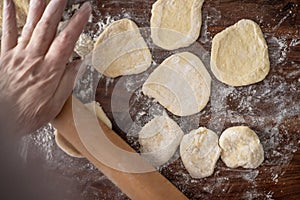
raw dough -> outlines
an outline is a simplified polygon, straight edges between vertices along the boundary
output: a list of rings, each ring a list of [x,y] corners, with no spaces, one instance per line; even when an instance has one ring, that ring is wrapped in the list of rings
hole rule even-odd
[[[235,127],[232,127],[225,130],[220,137],[219,144],[222,150],[221,158],[226,165],[231,168],[241,167],[246,168],[256,168],[263,162],[264,158],[264,153],[263,148],[258,137],[255,132],[248,127],[244,126],[239,126]]]
[[[25,24],[29,9],[29,4],[30,0],[14,0],[16,11],[17,24],[18,28],[22,28]],[[0,4],[0,29],[2,29],[2,28],[3,6],[4,0],[2,0]],[[48,3],[49,3],[50,0],[45,1]]]
[[[18,28],[22,28],[25,24],[28,13],[29,5],[29,0],[14,0],[16,11],[17,24]],[[0,22],[1,30],[2,28],[3,6],[4,0],[2,0],[0,4]]]
[[[137,74],[145,71],[151,65],[152,61],[152,56],[148,47],[144,39],[141,35],[137,26],[134,22],[128,19],[123,19],[114,22],[106,28],[96,41],[94,48],[92,59],[92,63],[95,68],[101,73],[109,77],[117,77],[123,75],[128,75]]]
[[[167,116],[167,113],[162,116],[158,116],[153,119],[145,125],[142,129],[139,134],[139,142],[141,146],[140,150],[142,154],[141,155],[147,160],[155,167],[159,166],[167,162],[174,154],[177,149],[184,134],[180,127],[177,124],[177,123]]]
[[[180,116],[185,116],[194,114],[201,111],[205,107],[209,100],[211,89],[211,78],[205,67],[199,58],[193,54],[188,52],[175,54],[165,60],[149,77],[144,84],[142,88],[144,94],[154,98],[167,109],[174,114]]]
[[[79,158],[83,158],[83,157],[79,151],[71,144],[70,144],[56,129],[54,133],[55,137],[55,141],[58,147],[64,152],[68,155],[72,157]]]
[[[85,33],[82,33],[79,38],[75,46],[74,50],[77,54],[83,58],[84,58],[93,50],[94,46],[94,42],[92,38],[92,37]]]
[[[107,116],[102,108],[98,102],[94,101],[93,102],[85,104],[85,105],[91,112],[95,113],[98,118],[111,129],[112,129],[112,124],[110,120]]]
[[[73,157],[82,158],[83,156],[79,153],[81,152],[77,151],[75,147],[71,144],[56,130],[55,133],[55,140],[57,145],[67,154]],[[97,102],[94,101],[92,102],[84,105],[92,112],[95,113],[98,118],[102,121],[110,128],[112,128],[112,126],[111,122],[107,116],[106,115],[102,108]]]
[[[202,22],[201,11],[204,0],[158,0],[153,6],[152,10],[151,25],[151,36],[154,43],[158,46],[168,50],[172,50],[188,46],[195,42],[199,36]]]
[[[217,134],[210,130],[203,127],[200,127],[199,129],[191,131],[190,133],[184,136],[181,142],[180,147],[180,152],[181,158],[185,167],[193,178],[202,178],[207,177],[213,174],[216,163],[220,156],[221,150],[218,144],[218,138]]]
[[[242,19],[234,25],[229,27],[215,36],[212,42],[211,65],[212,71],[218,80],[232,86],[241,86],[248,85],[262,81],[267,75],[270,69],[270,65],[268,53],[268,48],[262,32],[258,24],[250,20]]]

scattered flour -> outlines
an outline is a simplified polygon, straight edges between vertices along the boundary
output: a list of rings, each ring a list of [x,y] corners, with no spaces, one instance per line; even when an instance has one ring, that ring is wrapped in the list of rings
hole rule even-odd
[[[186,171],[177,169],[184,169],[182,163],[178,162],[179,155],[178,150],[168,163],[158,168],[163,174],[169,172],[179,179],[171,180],[180,190],[184,192],[189,190],[188,186],[200,184],[204,186],[200,190],[199,194],[195,194],[195,198],[207,199],[207,194],[211,194],[216,191],[230,192],[230,179],[236,179],[246,181],[252,186],[239,195],[244,199],[272,199],[274,192],[259,190],[256,181],[260,179],[260,173],[267,174],[267,181],[278,182],[280,177],[285,173],[282,167],[290,163],[300,143],[299,132],[292,137],[287,137],[291,135],[287,132],[289,127],[284,122],[288,119],[300,114],[300,101],[288,97],[292,94],[298,92],[296,88],[300,88],[300,74],[296,72],[285,75],[281,76],[270,76],[260,84],[242,88],[234,88],[223,84],[214,79],[212,83],[212,91],[210,103],[205,110],[193,116],[180,118],[175,116],[171,116],[186,133],[202,125],[214,131],[220,135],[228,124],[249,125],[258,129],[258,134],[265,150],[265,160],[262,166],[266,166],[265,171],[232,169],[226,168],[219,163],[216,168],[214,176],[203,180],[192,179]],[[145,72],[138,75],[121,77],[121,80],[110,79],[100,74],[87,63],[85,72],[77,84],[74,93],[83,103],[88,102],[94,99],[98,81],[104,81],[106,86],[105,95],[107,95],[110,88],[123,81],[123,90],[130,94],[128,101],[128,114],[133,124],[126,128],[128,142],[138,149],[137,134],[143,126],[155,116],[164,113],[165,109],[152,99],[146,98],[141,91],[141,86],[150,74],[159,64],[158,58],[167,57],[166,54],[155,54],[156,47],[151,44],[151,39],[145,38],[154,56],[154,64]],[[99,174],[93,165],[88,162],[80,162],[61,153],[54,143],[53,126],[48,125],[34,134],[24,137],[20,146],[20,154],[25,161],[30,160],[29,155],[36,148],[41,152],[40,156],[44,157],[50,169],[61,169],[62,174],[74,177],[81,184],[96,181],[106,184],[106,177]],[[284,65],[290,48],[300,44],[300,39],[294,39],[289,43],[286,38],[279,38],[272,35],[266,35],[270,51],[270,57],[273,72],[282,70],[279,66]],[[102,19],[95,26],[93,30],[86,33],[95,40],[110,23],[124,17],[131,18],[132,14],[124,10],[118,16],[111,16],[110,13],[101,14],[98,8],[94,7],[95,15]],[[212,37],[208,29],[208,25],[217,24],[221,17],[221,12],[213,8],[209,8],[203,19],[203,24],[200,42],[205,44],[211,42]],[[210,56],[208,52],[200,52],[205,65],[209,69]],[[288,14],[281,19],[273,29],[274,31],[292,14]],[[91,191],[96,192],[87,187],[82,192],[83,196],[87,197]],[[289,83],[285,79],[299,77],[297,82]],[[95,194],[96,199],[104,198],[102,194]],[[75,6],[68,12],[73,13],[79,7]],[[261,104],[270,108],[261,111]],[[122,200],[124,195],[116,190]],[[83,176],[78,176],[81,172],[86,174]],[[264,18],[257,18],[260,23]],[[89,21],[92,22],[94,17],[92,16]],[[108,183],[108,187],[115,188]],[[174,162],[177,167],[173,169]],[[210,114],[210,118],[204,118]],[[147,28],[144,33],[147,35]]]

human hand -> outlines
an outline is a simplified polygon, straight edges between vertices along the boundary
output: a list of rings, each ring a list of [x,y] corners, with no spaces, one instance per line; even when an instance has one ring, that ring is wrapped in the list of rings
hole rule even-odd
[[[10,132],[29,133],[39,128],[53,119],[58,115],[68,97],[71,93],[79,66],[78,60],[68,64],[68,60],[73,51],[76,42],[88,20],[91,12],[91,7],[89,3],[85,3],[80,9],[72,18],[66,28],[56,36],[57,27],[68,0],[51,0],[47,8],[44,0],[31,0],[30,7],[27,20],[18,43],[18,34],[14,4],[13,0],[4,0],[3,11],[3,19],[0,62],[0,130],[4,128]]]

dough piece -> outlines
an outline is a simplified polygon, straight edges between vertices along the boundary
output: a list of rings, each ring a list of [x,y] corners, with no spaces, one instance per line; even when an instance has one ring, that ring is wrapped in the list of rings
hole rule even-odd
[[[214,37],[212,42],[211,65],[211,69],[217,79],[226,84],[233,86],[243,86],[253,84],[261,81],[268,75],[270,68],[270,63],[268,53],[268,48],[262,32],[258,24],[250,20],[243,19],[219,33]]]
[[[111,129],[112,129],[112,124],[110,120],[107,116],[102,108],[98,102],[94,101],[93,102],[85,104],[85,105],[91,112],[95,113],[98,118]]]
[[[62,150],[67,154],[70,156],[79,158],[83,158],[83,157],[79,151],[71,144],[56,130],[54,134],[55,134],[55,139],[56,143],[59,147]],[[92,102],[84,105],[92,112],[95,113],[97,117],[101,120],[110,128],[112,128],[112,126],[111,122],[107,116],[106,115],[102,108],[97,102],[94,101]]]
[[[152,10],[151,25],[151,36],[153,40],[154,44],[158,46],[168,50],[172,50],[188,46],[195,42],[199,36],[202,22],[201,10],[204,0],[158,0],[153,6]]]
[[[71,144],[57,131],[59,130],[55,130],[54,134],[55,136],[55,141],[58,147],[64,152],[68,155],[72,157],[78,158],[82,158],[85,156],[82,156],[80,152]]]
[[[244,126],[235,126],[237,127],[232,127],[225,130],[220,137],[219,144],[222,150],[221,158],[226,165],[231,168],[243,167],[244,168],[256,168],[263,162],[264,158],[264,153],[263,148],[258,137],[255,132],[248,127]]]
[[[74,50],[77,54],[83,58],[84,58],[93,50],[94,46],[94,42],[92,38],[92,37],[85,33],[82,33],[79,38],[75,46]]]
[[[142,88],[143,93],[155,99],[168,110],[174,114],[180,116],[185,116],[194,114],[201,111],[207,104],[209,100],[211,89],[211,78],[205,67],[199,58],[193,54],[188,52],[181,53],[175,54],[165,60],[149,77],[144,84]]]
[[[203,127],[200,127],[199,129],[191,131],[190,133],[184,136],[181,142],[180,147],[180,152],[181,158],[185,167],[189,173],[193,178],[202,178],[207,177],[213,174],[216,163],[220,156],[221,150],[218,144],[218,138],[217,134],[210,130]]]
[[[145,125],[142,129],[139,134],[139,142],[141,146],[140,150],[142,154],[141,155],[147,160],[155,167],[159,166],[167,162],[174,154],[177,149],[184,134],[180,127],[177,124],[177,123],[167,116],[167,113],[162,116],[158,116],[153,119]]]
[[[18,28],[22,28],[25,24],[29,9],[29,4],[30,0],[14,0],[16,11],[17,24]],[[3,6],[4,0],[2,0],[0,4],[0,29],[2,29],[2,28]],[[50,0],[46,0],[47,4],[48,4]]]
[[[22,28],[25,24],[28,13],[29,5],[29,0],[14,0],[16,10],[17,26],[18,28]],[[2,30],[2,24],[3,10],[3,6],[4,0],[0,2],[0,24]]]
[[[144,39],[141,35],[137,26],[134,22],[128,19],[123,19],[114,22],[106,28],[103,32],[98,38],[95,44],[92,59],[92,63],[95,68],[101,73],[109,77],[113,78],[124,75],[128,75],[137,74],[145,71],[151,65],[152,61],[152,56],[148,47]]]

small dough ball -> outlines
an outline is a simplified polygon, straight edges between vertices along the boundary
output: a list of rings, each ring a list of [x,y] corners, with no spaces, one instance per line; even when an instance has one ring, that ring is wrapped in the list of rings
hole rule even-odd
[[[110,120],[105,113],[103,109],[98,102],[94,101],[90,102],[92,103],[88,103],[84,105],[92,112],[95,113],[98,118],[99,119],[111,129],[112,129],[112,124]]]
[[[211,65],[211,69],[217,79],[226,84],[233,86],[243,86],[253,84],[262,81],[267,75],[270,69],[270,65],[268,53],[268,48],[262,32],[258,24],[250,20],[243,19],[219,33],[214,37],[212,42]]]
[[[168,50],[172,50],[180,48],[189,46],[197,40],[199,36],[202,22],[201,10],[204,0],[159,0],[153,4],[151,22],[150,21],[151,31],[151,36],[153,40],[154,44],[158,46]]]
[[[202,178],[210,176],[213,174],[216,163],[220,156],[221,150],[218,144],[218,135],[212,131],[201,126],[199,129],[191,131],[189,134],[184,135],[180,145],[180,152],[181,158],[185,167],[189,173],[193,178]]]
[[[79,151],[70,143],[57,131],[59,130],[55,130],[54,134],[55,136],[55,141],[58,147],[64,152],[68,155],[72,157],[79,158],[83,158],[83,157]]]
[[[237,127],[232,127],[225,130],[220,137],[219,144],[222,150],[221,158],[226,165],[231,168],[243,167],[244,168],[256,168],[263,162],[264,158],[264,153],[263,148],[258,137],[255,132],[248,127],[244,126],[235,126]]]
[[[56,143],[60,149],[64,151],[67,154],[72,157],[83,158],[83,157],[79,151],[71,144],[56,130],[55,133],[55,139]],[[105,123],[111,130],[112,128],[112,124],[108,117],[106,115],[102,108],[97,102],[94,101],[92,102],[84,105],[92,112],[95,113],[98,118],[99,119]]]
[[[23,28],[24,24],[25,25],[29,9],[30,4],[30,0],[14,0],[15,8],[16,8],[16,12],[17,24],[18,28]],[[4,0],[2,0],[0,4],[0,29],[2,29],[2,24],[3,10],[3,6]],[[47,4],[51,1],[50,0],[46,0]]]
[[[144,94],[155,99],[164,107],[174,114],[180,116],[188,116],[200,112],[207,104],[209,100],[211,89],[211,77],[203,64],[199,58],[193,54],[188,52],[181,53],[175,54],[168,58],[159,66],[150,75],[144,84],[142,90]]]
[[[147,160],[155,167],[159,166],[167,162],[174,154],[177,149],[184,134],[180,127],[177,124],[177,123],[167,116],[167,113],[162,116],[158,116],[153,119],[145,125],[139,133],[139,142],[141,146],[140,150],[142,154],[141,155]]]
[[[139,31],[138,26],[132,21],[128,19],[123,19],[114,22],[108,26],[98,38],[95,44],[92,57],[92,64],[98,71],[106,76],[114,78],[119,76],[126,75],[138,74],[147,70],[150,66],[152,62],[152,56],[148,47],[144,39],[141,35]]]
[[[94,46],[94,42],[92,38],[92,37],[85,33],[82,33],[79,38],[75,46],[74,50],[77,54],[83,58],[84,58],[93,50]]]
[[[25,25],[27,16],[28,15],[29,5],[29,0],[14,0],[16,10],[17,26],[18,28],[22,28]],[[0,24],[2,30],[2,24],[3,10],[3,6],[4,0],[0,2]]]

